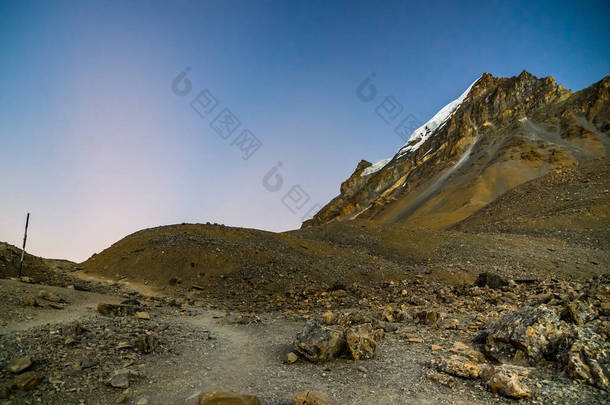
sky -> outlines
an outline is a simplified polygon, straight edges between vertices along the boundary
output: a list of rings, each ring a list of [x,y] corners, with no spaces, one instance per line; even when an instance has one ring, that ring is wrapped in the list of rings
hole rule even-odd
[[[486,71],[496,76],[516,76],[524,69],[539,77],[551,75],[568,89],[579,90],[610,74],[610,4],[606,1],[554,2],[316,1],[0,1],[0,240],[21,246],[26,212],[31,213],[27,250],[36,255],[82,261],[138,229],[174,223],[215,223],[277,231],[299,228],[302,221],[339,193],[339,184],[349,176],[362,158],[373,162],[392,156],[406,141],[394,131],[401,122],[425,122]],[[403,107],[388,123],[376,111],[389,96]],[[374,87],[375,93],[362,94]]]

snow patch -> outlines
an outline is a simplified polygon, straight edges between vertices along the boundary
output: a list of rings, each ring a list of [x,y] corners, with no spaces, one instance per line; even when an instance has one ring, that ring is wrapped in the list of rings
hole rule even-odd
[[[480,79],[477,79],[462,93],[460,97],[448,104],[439,111],[427,122],[416,130],[410,135],[409,140],[397,153],[397,157],[416,150],[432,135],[432,133],[444,125],[451,117],[466,98],[474,84]],[[417,141],[415,143],[411,144],[413,141]]]
[[[384,167],[390,162],[392,158],[388,158],[377,162],[366,168],[365,168],[361,174],[361,176],[366,176],[374,173],[380,170]]]

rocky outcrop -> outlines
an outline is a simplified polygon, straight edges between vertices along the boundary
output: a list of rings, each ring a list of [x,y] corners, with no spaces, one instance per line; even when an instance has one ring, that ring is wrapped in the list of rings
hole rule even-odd
[[[487,327],[478,338],[483,344],[484,353],[495,361],[503,363],[511,362],[516,364],[523,363],[535,364],[543,360],[554,360],[559,353],[567,349],[572,339],[572,331],[567,323],[561,321],[557,313],[544,305],[536,307],[526,306],[513,313],[505,315]]]
[[[574,378],[608,391],[610,388],[610,343],[592,330],[590,327],[582,327],[577,332],[575,341],[570,349],[568,355],[567,372]]]
[[[607,391],[610,387],[610,344],[606,337],[597,332],[605,328],[604,323],[597,321],[584,323],[587,318],[579,315],[591,313],[590,306],[578,300],[566,305],[570,308],[586,308],[571,313],[573,324],[569,324],[560,319],[561,305],[553,309],[543,304],[536,307],[526,306],[513,313],[505,315],[485,328],[477,339],[482,345],[484,353],[496,363],[523,364],[534,366],[550,362],[558,364],[573,378]],[[519,381],[504,372],[500,374],[494,371],[487,371],[487,380],[491,381],[494,392],[501,389],[494,385],[495,381],[502,382],[501,386],[510,389],[511,394],[503,394],[515,398],[520,397]],[[496,375],[494,380],[490,375]]]

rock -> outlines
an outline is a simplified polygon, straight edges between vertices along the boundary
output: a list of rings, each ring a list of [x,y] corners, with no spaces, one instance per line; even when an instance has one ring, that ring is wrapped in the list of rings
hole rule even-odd
[[[244,395],[226,392],[207,392],[205,393],[199,393],[190,397],[185,401],[185,405],[261,405],[260,401],[256,396],[248,395]]]
[[[385,332],[394,332],[398,330],[402,324],[395,322],[378,321],[378,326]]]
[[[24,305],[28,306],[37,307],[41,307],[40,303],[37,300],[35,296],[29,296],[24,299]]]
[[[62,328],[63,335],[75,337],[83,335],[85,331],[85,330],[81,325],[80,323],[76,322],[75,322],[70,325],[66,327]]]
[[[123,369],[120,370],[116,370],[108,382],[109,385],[116,388],[125,388],[129,387],[129,380],[130,374],[129,370]]]
[[[42,379],[40,376],[33,371],[28,371],[18,375],[11,381],[10,386],[11,388],[15,388],[24,391],[30,391],[34,389],[39,384]]]
[[[461,342],[454,342],[453,346],[451,347],[450,351],[454,353],[465,357],[474,362],[479,363],[485,363],[486,361],[485,355],[472,347],[468,345]]]
[[[150,318],[150,314],[147,312],[135,312],[134,316],[135,316],[136,319],[142,319],[149,320]]]
[[[334,316],[333,312],[329,311],[326,311],[323,315],[323,319],[325,324],[328,325],[332,324],[333,318],[334,320]]]
[[[456,381],[455,377],[447,375],[448,374],[435,372],[427,375],[427,378],[438,383],[446,386],[452,388],[456,385]]]
[[[604,316],[610,316],[610,301],[602,301],[600,305],[600,314]]]
[[[65,307],[65,305],[61,303],[50,302],[48,306],[54,309],[64,309]]]
[[[442,346],[433,344],[430,346],[430,350],[435,351],[441,350],[442,348]]]
[[[377,329],[373,331],[373,337],[375,341],[379,341],[383,339],[385,336],[385,330],[383,329]]]
[[[16,358],[11,361],[8,365],[7,368],[10,372],[15,373],[20,373],[24,371],[29,368],[32,364],[32,361],[30,356],[26,356],[24,357]]]
[[[488,272],[484,272],[479,274],[477,279],[474,284],[476,286],[482,287],[486,286],[493,289],[498,289],[509,284],[507,281],[498,275],[493,273]]]
[[[597,318],[597,313],[591,304],[586,304],[583,302],[576,300],[570,302],[566,304],[562,313],[562,319],[565,319],[566,321],[581,325]]]
[[[310,391],[304,391],[296,394],[293,400],[293,405],[339,405],[339,403],[325,394],[320,392]]]
[[[442,359],[437,365],[437,369],[448,374],[460,377],[467,378],[475,379],[479,377],[480,372],[479,367],[475,364],[469,361],[467,358],[455,355],[454,355],[447,359]]]
[[[143,397],[144,398],[140,398],[136,403],[136,405],[147,405],[149,402],[147,398]]]
[[[97,307],[99,313],[105,316],[119,316],[134,315],[138,311],[138,307],[133,305],[122,305],[124,304],[119,305],[103,303],[99,303]]]
[[[440,319],[440,315],[438,312],[434,311],[421,311],[416,314],[415,318],[421,323],[427,325],[433,326],[437,324],[437,323]]]
[[[424,342],[423,339],[415,337],[408,337],[407,340],[408,342],[413,343],[422,343]]]
[[[283,361],[287,364],[292,364],[298,361],[298,355],[293,352],[289,352],[286,356],[285,360]]]
[[[554,359],[559,352],[564,351],[571,345],[573,332],[566,323],[560,320],[556,312],[543,305],[536,307],[526,306],[513,313],[505,315],[485,328],[481,334],[477,337],[477,341],[483,343],[483,349],[485,354],[500,363],[518,363],[528,362],[532,365],[546,359]]]
[[[99,363],[100,362],[96,359],[90,358],[91,357],[87,357],[83,359],[82,359],[80,363],[80,368],[84,370],[85,369],[92,368],[98,365]]]
[[[481,369],[480,377],[488,388],[493,393],[503,395],[503,396],[516,399],[527,398],[531,396],[529,388],[522,384],[517,374],[503,367],[486,366]]]
[[[0,399],[8,399],[10,395],[11,391],[9,386],[5,385],[1,385],[0,388]]]
[[[302,357],[314,363],[320,363],[328,361],[341,355],[346,350],[346,341],[343,333],[338,330],[320,326],[317,322],[311,320],[306,323],[301,331],[297,335],[294,344],[295,350]]]
[[[451,319],[446,319],[441,321],[438,326],[442,329],[458,329],[459,327],[459,322],[457,319],[453,318]]]
[[[345,332],[345,337],[347,346],[354,360],[369,359],[374,357],[376,352],[377,344],[373,337],[372,328],[371,324],[363,324],[355,327],[348,328]]]
[[[49,291],[45,290],[40,290],[38,293],[38,297],[44,299],[48,301],[57,303],[62,302],[62,299],[57,295]]]
[[[156,341],[155,337],[151,334],[142,334],[138,336],[135,345],[139,352],[144,353],[149,353],[153,352],[156,347]]]
[[[578,330],[576,339],[568,353],[567,372],[572,378],[583,381],[589,384],[608,391],[609,387],[610,372],[609,368],[610,360],[610,343],[594,332],[591,328],[583,327]]]

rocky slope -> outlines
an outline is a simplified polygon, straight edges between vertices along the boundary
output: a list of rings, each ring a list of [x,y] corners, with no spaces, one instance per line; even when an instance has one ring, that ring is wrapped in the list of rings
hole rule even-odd
[[[555,82],[552,77],[538,78],[524,71],[517,77],[497,78],[487,73],[477,80],[462,97],[449,105],[413,134],[411,139],[381,170],[373,171],[369,162],[361,161],[352,175],[341,185],[340,194],[319,211],[312,219],[303,223],[304,227],[355,218],[368,218],[383,223],[404,223],[410,227],[443,228],[465,219],[506,192],[523,183],[541,176],[550,171],[570,167],[581,161],[608,156],[610,149],[610,76],[586,89],[573,93]]]

